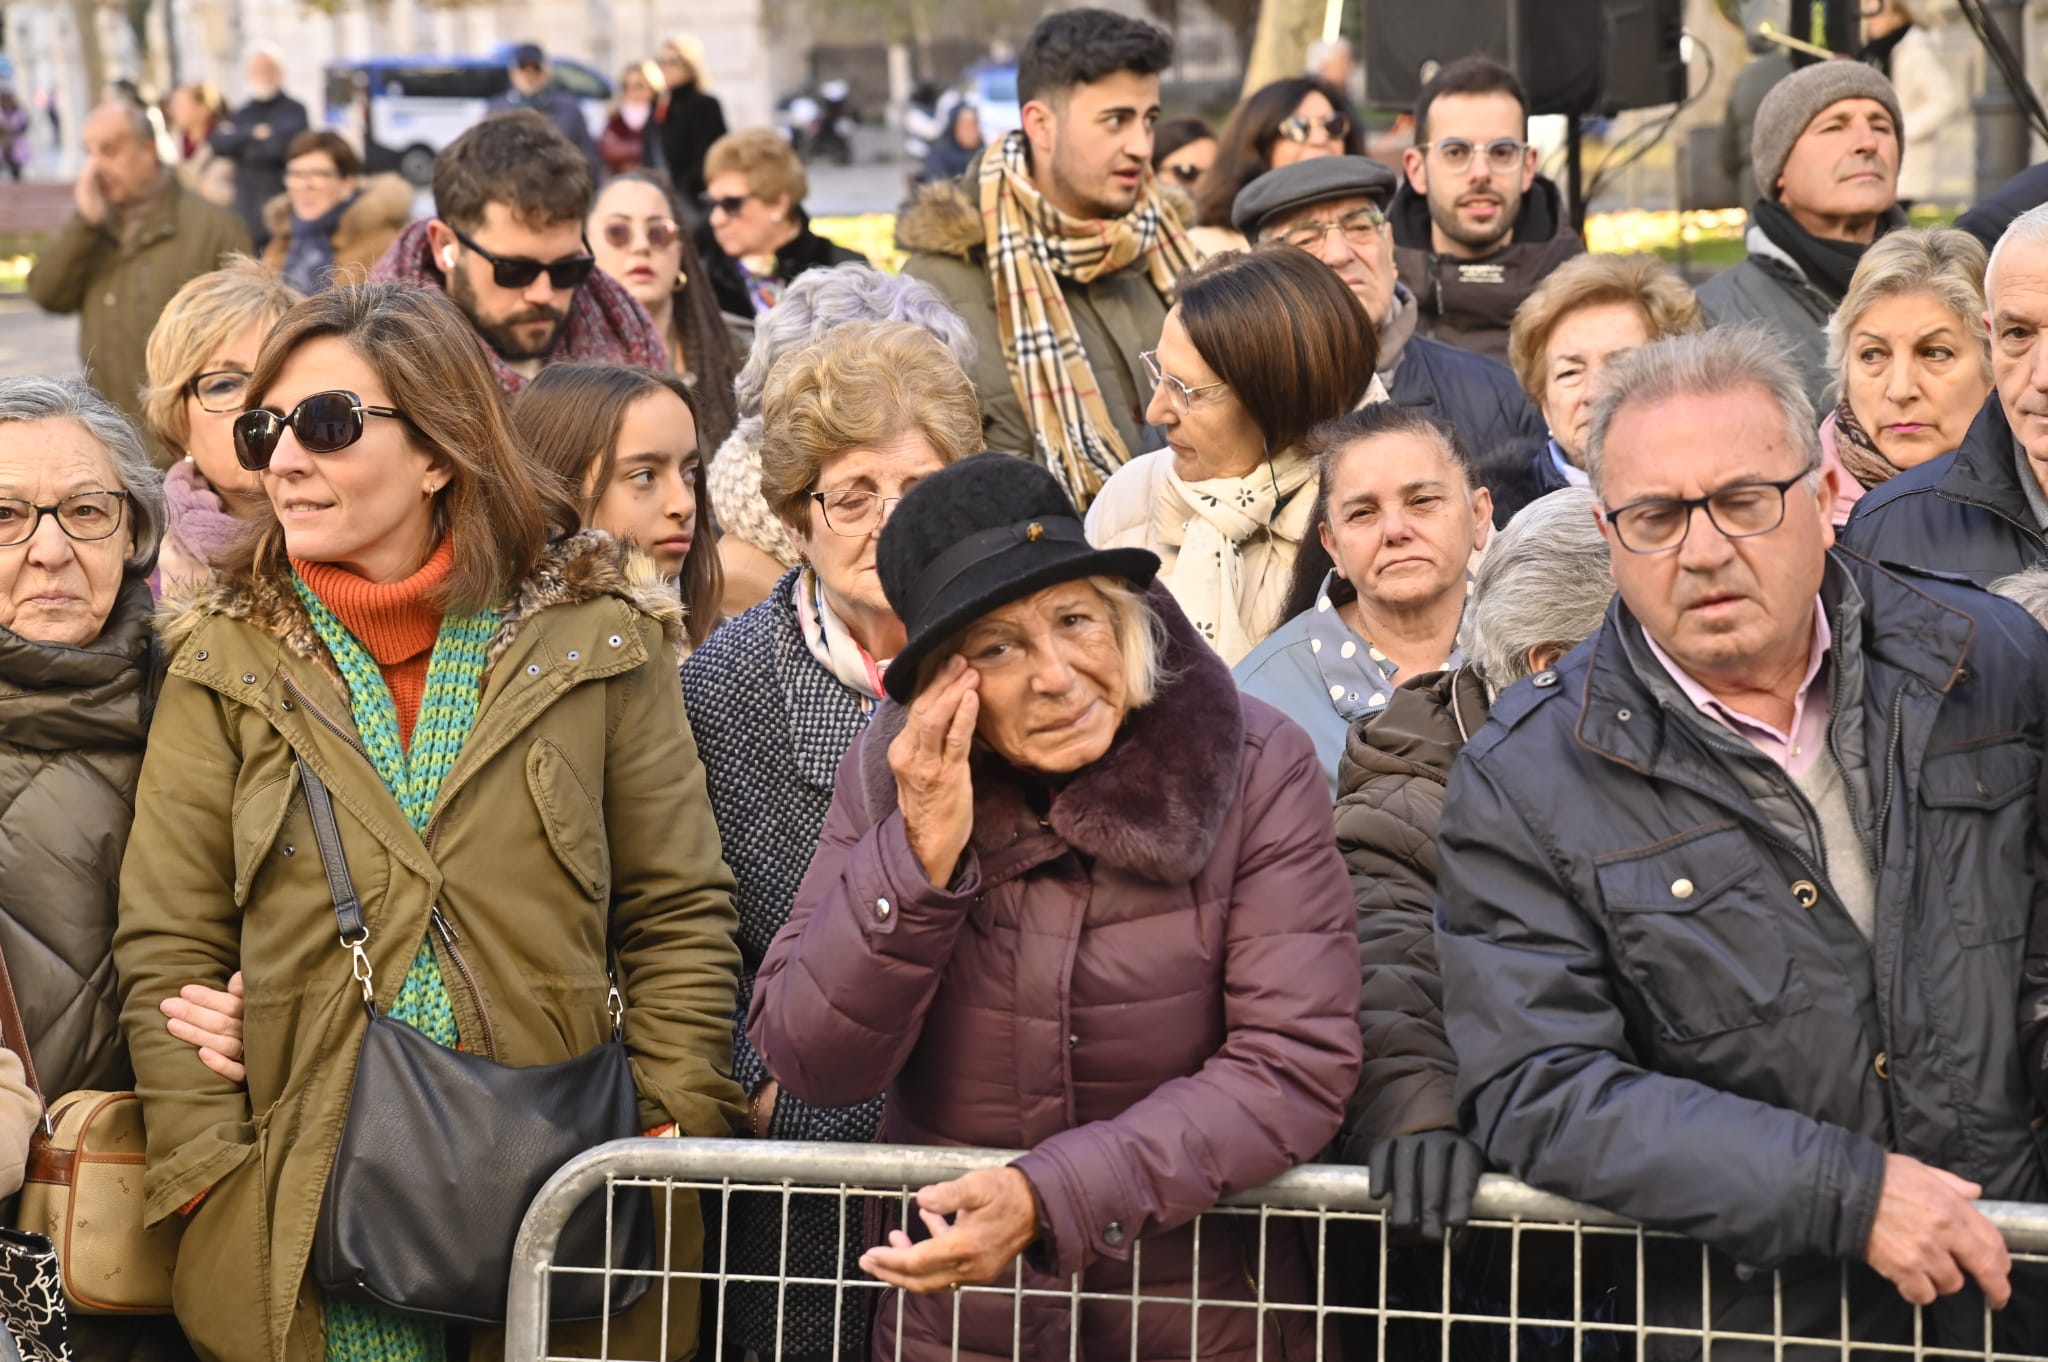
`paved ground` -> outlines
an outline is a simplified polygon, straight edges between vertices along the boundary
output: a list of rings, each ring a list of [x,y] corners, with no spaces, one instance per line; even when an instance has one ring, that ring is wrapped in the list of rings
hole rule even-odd
[[[0,376],[39,375],[76,377],[82,371],[77,356],[77,330],[75,318],[46,315],[25,297],[0,297]]]

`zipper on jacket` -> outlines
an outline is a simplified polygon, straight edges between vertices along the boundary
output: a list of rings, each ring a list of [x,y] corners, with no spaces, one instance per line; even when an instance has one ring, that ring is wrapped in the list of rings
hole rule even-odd
[[[495,1041],[492,1025],[473,974],[459,947],[460,936],[437,904],[431,910],[430,921],[455,967],[476,1008],[482,1029],[486,1057],[495,1060]]]
[[[319,722],[374,767],[374,763],[359,739],[349,733],[328,716],[304,694],[288,671],[281,675],[286,688],[301,706]]]

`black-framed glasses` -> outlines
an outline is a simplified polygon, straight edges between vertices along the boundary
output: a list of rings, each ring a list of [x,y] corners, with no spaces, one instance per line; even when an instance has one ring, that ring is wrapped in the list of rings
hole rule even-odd
[[[1297,115],[1282,120],[1278,126],[1279,134],[1296,143],[1306,143],[1317,128],[1322,129],[1330,142],[1341,143],[1350,132],[1350,119],[1342,113],[1333,113],[1318,119],[1312,119]]]
[[[873,533],[884,521],[889,513],[902,498],[898,496],[884,497],[879,494],[862,490],[836,489],[831,491],[810,493],[809,498],[819,504],[828,528],[841,535],[849,537],[864,537]]]
[[[198,374],[186,384],[186,391],[201,404],[202,410],[210,413],[221,414],[237,411],[241,408],[250,375],[248,371],[237,369],[222,369]]]
[[[106,539],[119,530],[128,493],[114,490],[93,490],[73,494],[49,506],[22,499],[0,498],[0,546],[12,547],[33,539],[45,515],[54,517],[63,533],[75,542],[91,542]]]
[[[1718,532],[1730,539],[1757,537],[1777,529],[1784,520],[1786,494],[1793,486],[1811,477],[1816,469],[1810,467],[1785,480],[1736,483],[1696,498],[1648,498],[1617,509],[1601,508],[1622,546],[1635,554],[1658,554],[1678,549],[1688,536],[1696,510],[1704,509]]]
[[[262,406],[246,411],[234,421],[233,436],[238,464],[249,471],[263,471],[269,466],[282,433],[289,427],[303,450],[315,454],[334,453],[362,439],[367,414],[406,420],[403,413],[391,407],[365,405],[357,394],[344,390],[331,390],[308,395],[287,415]]]
[[[1482,153],[1493,170],[1504,173],[1519,169],[1529,145],[1517,139],[1503,138],[1480,144],[1459,138],[1446,138],[1435,142],[1431,148],[1445,168],[1455,172],[1468,168],[1476,152]]]
[[[572,291],[586,282],[596,265],[595,257],[589,253],[587,238],[583,241],[584,253],[544,263],[525,257],[499,256],[482,247],[466,234],[451,227],[454,236],[463,246],[481,256],[492,265],[494,282],[501,288],[522,290],[530,286],[543,272],[547,274],[552,288],[562,291]]]
[[[742,211],[751,195],[742,194],[713,197],[707,196],[705,200],[708,211],[721,212],[728,217],[735,217]]]
[[[1290,246],[1312,252],[1320,250],[1331,231],[1340,231],[1352,247],[1365,248],[1376,245],[1387,220],[1379,208],[1369,205],[1353,211],[1334,221],[1308,219],[1291,224],[1277,233],[1277,239]]]
[[[1219,389],[1227,389],[1229,385],[1222,381],[1191,387],[1178,377],[1163,371],[1158,362],[1156,350],[1140,353],[1141,362],[1155,387],[1163,387],[1167,390],[1170,403],[1178,413],[1185,415],[1200,395]]]
[[[679,233],[680,227],[675,221],[665,218],[653,218],[645,223],[645,236],[651,250],[660,251],[673,244]],[[633,244],[636,234],[635,226],[629,219],[612,219],[602,227],[602,236],[613,249],[628,250]]]

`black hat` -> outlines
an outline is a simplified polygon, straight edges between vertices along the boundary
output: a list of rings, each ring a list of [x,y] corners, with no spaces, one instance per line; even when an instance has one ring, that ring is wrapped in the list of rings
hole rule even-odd
[[[539,45],[531,43],[521,43],[512,48],[509,65],[513,67],[544,67],[546,64],[543,50]]]
[[[903,704],[912,699],[921,663],[960,629],[990,612],[1055,584],[1095,575],[1123,578],[1141,590],[1150,585],[1161,563],[1155,554],[1140,548],[1097,549],[1088,544],[1078,512],[1053,475],[1042,466],[1009,454],[983,454],[961,461],[921,480],[906,493],[885,525],[877,549],[877,568],[886,597],[907,631],[908,643],[889,666],[883,682],[890,696]]]
[[[1307,206],[1336,199],[1363,197],[1372,198],[1383,211],[1390,204],[1399,183],[1394,170],[1375,160],[1355,155],[1320,156],[1265,172],[1246,185],[1232,201],[1231,222],[1246,238],[1255,240],[1259,229],[1271,218]]]

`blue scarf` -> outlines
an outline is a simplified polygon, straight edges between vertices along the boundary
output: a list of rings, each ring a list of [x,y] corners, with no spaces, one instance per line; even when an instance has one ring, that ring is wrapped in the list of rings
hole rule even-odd
[[[285,282],[298,291],[309,296],[327,288],[334,270],[333,236],[342,215],[358,197],[352,194],[315,219],[303,219],[294,214],[287,252],[281,273]]]

